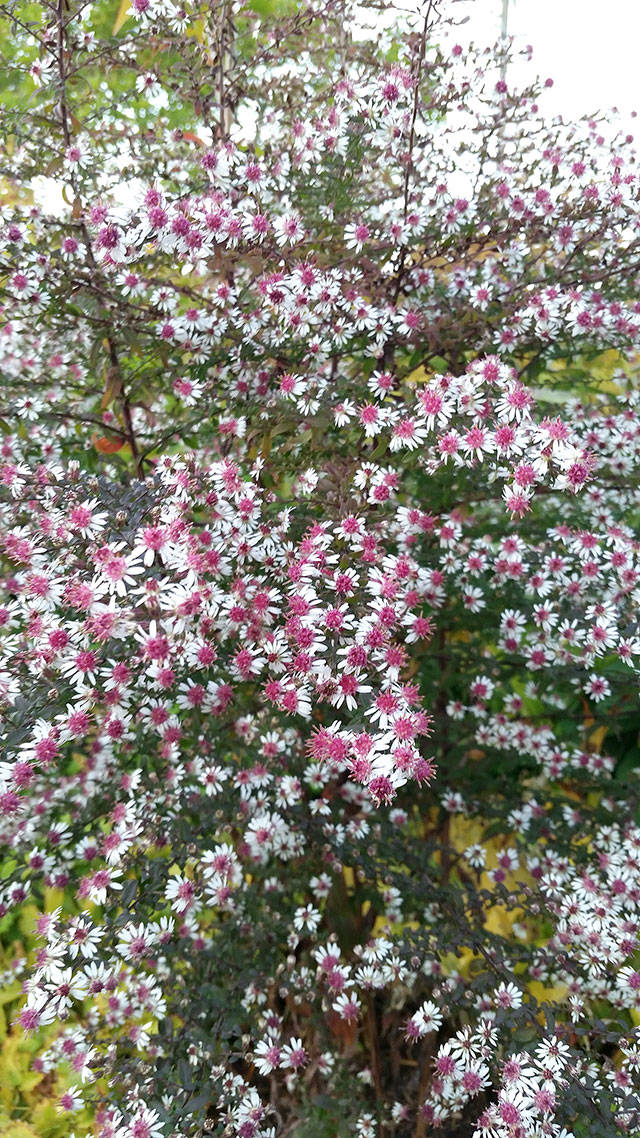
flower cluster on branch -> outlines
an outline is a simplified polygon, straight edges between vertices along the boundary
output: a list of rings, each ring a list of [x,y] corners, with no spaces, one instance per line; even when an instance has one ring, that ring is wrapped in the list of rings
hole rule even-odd
[[[0,710],[2,730],[0,935],[23,991],[10,997],[12,1029],[40,1040],[33,1067],[54,1090],[64,1123],[102,1138],[271,1138],[357,1134],[359,1138],[570,1138],[631,1136],[640,1124],[640,853],[638,765],[640,399],[637,389],[640,200],[633,142],[596,119],[569,126],[543,116],[544,84],[516,92],[505,83],[502,52],[463,52],[437,4],[385,31],[377,7],[330,0],[206,4],[148,0],[23,4],[0,4],[7,83],[0,89],[4,199],[0,211]],[[58,208],[42,203],[42,172],[63,192]]]

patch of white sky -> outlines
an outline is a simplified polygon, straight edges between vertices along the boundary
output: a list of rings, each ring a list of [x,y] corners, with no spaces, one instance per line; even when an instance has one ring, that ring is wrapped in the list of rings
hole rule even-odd
[[[640,110],[640,85],[638,81],[638,44],[640,40],[640,0],[558,0],[508,0],[506,7],[507,30],[517,49],[530,44],[533,50],[532,64],[527,64],[516,58],[509,66],[507,78],[515,86],[524,85],[533,71],[542,77],[553,79],[554,86],[545,96],[547,112],[572,119],[617,107],[621,122],[633,133],[638,133],[639,125],[634,113]],[[456,34],[458,42],[465,46],[472,42],[478,46],[484,46],[495,41],[501,34],[504,0],[442,0],[440,10],[462,22]]]

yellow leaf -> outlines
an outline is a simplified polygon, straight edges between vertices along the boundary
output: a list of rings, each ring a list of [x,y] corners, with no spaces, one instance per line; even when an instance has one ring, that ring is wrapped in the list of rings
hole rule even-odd
[[[122,393],[122,383],[119,368],[111,366],[106,368],[104,393],[101,400],[100,407],[103,411],[107,409],[112,401]]]
[[[551,1003],[562,1002],[567,999],[568,991],[567,986],[563,984],[547,987],[539,981],[533,980],[528,983],[527,987],[539,1004],[544,1002]]]
[[[34,934],[36,923],[40,915],[38,908],[33,903],[28,903],[21,907],[18,923],[21,932],[28,937]]]
[[[461,852],[467,848],[482,841],[484,834],[484,825],[476,819],[471,819],[461,815],[452,815],[449,824],[449,834],[451,843],[457,850]]]
[[[1,1133],[3,1138],[39,1138],[38,1132],[29,1124],[22,1121],[10,1121],[2,1125]]]
[[[44,892],[44,908],[45,912],[50,913],[62,906],[64,899],[64,891],[59,888],[51,886],[46,886]]]
[[[0,990],[0,1006],[10,1002],[19,997],[22,993],[22,985],[19,980],[15,980],[1,989]]]
[[[589,741],[596,750],[599,751],[602,745],[605,736],[608,730],[608,725],[600,725],[589,737]]]
[[[428,382],[432,378],[433,372],[427,372],[423,366],[420,366],[404,377],[404,382],[411,386],[416,386],[420,384]]]
[[[500,904],[495,904],[487,908],[485,919],[485,927],[488,931],[501,936],[507,939],[512,935],[512,928],[513,924],[519,917],[519,911],[508,910]]]
[[[194,37],[201,44],[204,42],[206,30],[204,19],[198,19],[192,23],[186,31],[187,36]]]
[[[42,1080],[43,1076],[41,1072],[35,1071],[26,1071],[21,1077],[19,1085],[20,1090],[20,1094],[28,1098],[30,1092],[34,1090]]]
[[[19,1087],[28,1067],[28,1056],[20,1050],[21,1037],[17,1034],[10,1034],[5,1037],[0,1054],[0,1100],[7,1108],[11,1107],[14,1096],[14,1088]]]
[[[130,4],[129,0],[121,0],[120,6],[116,18],[113,29],[113,35],[117,35],[120,30],[130,15]]]
[[[65,1120],[58,1112],[54,1103],[49,1100],[47,1101],[42,1101],[32,1108],[32,1112],[30,1119],[38,1136],[50,1136],[64,1134],[65,1130],[60,1129],[61,1125],[64,1126]],[[82,1132],[86,1131],[83,1125]],[[76,1123],[79,1121],[76,1115]]]

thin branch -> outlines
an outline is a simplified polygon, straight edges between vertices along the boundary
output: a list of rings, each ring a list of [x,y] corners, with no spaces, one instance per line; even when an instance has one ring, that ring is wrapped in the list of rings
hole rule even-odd
[[[65,23],[65,0],[57,0],[56,16],[57,20],[57,56],[59,84],[59,109],[65,149],[70,146],[72,137],[69,121],[69,113],[66,90],[67,77],[65,61],[66,50],[65,33],[68,21]],[[107,333],[105,337],[111,367],[118,378],[121,408],[127,442],[130,448],[136,471],[137,477],[143,478],[143,468],[132,420],[130,402],[125,390],[121,365],[115,343],[111,334]],[[80,228],[88,259],[94,272],[99,270],[93,251],[91,240],[85,221],[81,217]],[[75,174],[70,175],[73,190],[76,197],[78,192]]]

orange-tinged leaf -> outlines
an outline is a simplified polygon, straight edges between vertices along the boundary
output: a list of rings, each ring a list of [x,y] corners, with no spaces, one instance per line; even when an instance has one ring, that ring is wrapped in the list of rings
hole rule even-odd
[[[110,454],[115,453],[121,449],[125,444],[125,439],[118,436],[110,437],[91,435],[91,440],[96,449],[103,454]]]
[[[326,1014],[326,1020],[330,1031],[332,1035],[346,1046],[354,1045],[357,1035],[357,1024],[353,1021],[346,1021],[337,1013],[333,1010],[329,1010]]]

